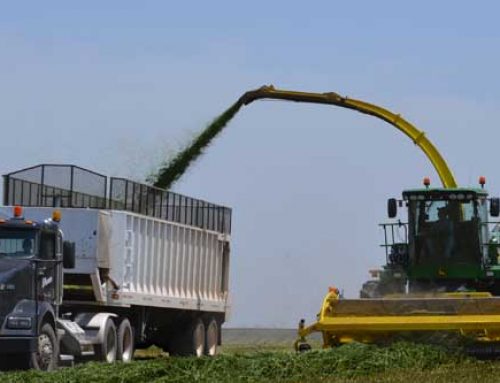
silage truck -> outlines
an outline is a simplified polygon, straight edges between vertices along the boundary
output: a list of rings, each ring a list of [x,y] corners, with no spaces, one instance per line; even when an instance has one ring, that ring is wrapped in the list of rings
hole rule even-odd
[[[121,178],[109,177],[72,165],[53,165],[43,164],[4,175],[4,204],[0,211],[0,362],[4,367],[52,370],[61,362],[90,359],[108,362],[132,360],[135,347],[155,345],[174,355],[214,355],[220,342],[220,329],[228,312],[228,279],[230,248],[231,209]]]

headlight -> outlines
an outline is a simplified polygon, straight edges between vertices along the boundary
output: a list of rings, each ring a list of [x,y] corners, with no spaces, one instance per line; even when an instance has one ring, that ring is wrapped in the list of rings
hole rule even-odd
[[[7,320],[7,328],[12,329],[31,329],[32,325],[32,322],[30,317],[26,317],[10,316]]]

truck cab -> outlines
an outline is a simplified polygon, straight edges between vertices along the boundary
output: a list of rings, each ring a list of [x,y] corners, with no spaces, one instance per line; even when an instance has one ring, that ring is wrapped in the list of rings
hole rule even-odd
[[[55,354],[53,349],[57,347],[57,339],[56,320],[62,300],[63,278],[63,267],[70,268],[74,266],[74,245],[63,241],[63,236],[58,224],[60,216],[59,210],[54,211],[53,217],[42,222],[27,221],[23,216],[23,209],[19,206],[14,206],[12,218],[0,219],[0,353],[18,354],[15,359],[29,366],[47,370]]]

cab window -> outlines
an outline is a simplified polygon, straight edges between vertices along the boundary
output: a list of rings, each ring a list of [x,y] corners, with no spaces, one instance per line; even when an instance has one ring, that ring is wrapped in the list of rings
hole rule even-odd
[[[29,230],[0,230],[0,257],[32,258],[36,252],[36,232]]]

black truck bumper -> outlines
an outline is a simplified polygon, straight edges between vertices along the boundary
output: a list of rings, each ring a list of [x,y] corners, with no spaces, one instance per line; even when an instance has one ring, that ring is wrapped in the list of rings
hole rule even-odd
[[[37,348],[37,337],[10,337],[0,336],[0,354],[11,354],[31,352],[35,352]]]

